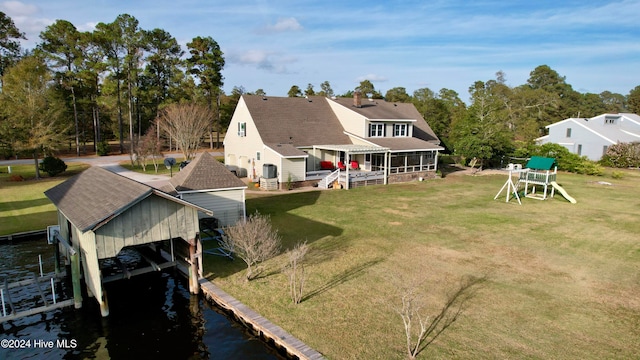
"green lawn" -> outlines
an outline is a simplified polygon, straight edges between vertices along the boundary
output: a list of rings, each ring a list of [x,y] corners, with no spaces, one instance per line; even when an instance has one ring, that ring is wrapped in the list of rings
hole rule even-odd
[[[286,247],[304,239],[311,244],[306,267],[308,276],[304,302],[293,306],[288,296],[287,281],[280,269],[285,260],[282,255],[266,263],[263,277],[248,283],[243,280],[244,268],[240,260],[230,261],[206,254],[205,269],[207,277],[237,298],[331,359],[404,359],[404,332],[400,318],[393,310],[400,302],[401,287],[416,283],[427,305],[424,313],[435,315],[461,278],[468,276],[486,277],[456,322],[421,354],[419,358],[436,358],[625,359],[640,357],[640,172],[626,170],[622,179],[560,173],[557,180],[578,203],[571,204],[559,195],[547,201],[524,199],[521,207],[516,201],[492,200],[506,180],[506,175],[471,176],[451,175],[438,180],[353,189],[249,196],[247,210],[269,214]]]
[[[522,205],[492,199],[506,180],[506,175],[471,176],[454,174],[438,180],[343,190],[273,193],[248,191],[247,210],[269,214],[288,248],[298,241],[307,241],[311,246],[306,268],[308,276],[303,303],[294,306],[288,297],[287,281],[280,270],[285,260],[283,255],[266,262],[263,276],[247,284],[241,261],[205,255],[206,276],[243,302],[331,359],[404,359],[404,336],[402,324],[394,309],[400,301],[401,288],[414,283],[426,302],[425,313],[436,314],[460,279],[467,276],[487,277],[467,304],[458,320],[422,353],[420,358],[617,359],[640,358],[640,207],[640,172],[623,170],[624,178],[592,177],[561,173],[557,180],[579,203],[571,204],[558,195],[547,202],[524,198]],[[66,177],[30,181],[30,166],[12,168],[27,178],[24,182],[9,182],[5,167],[0,168],[0,234],[41,229],[56,222],[54,208],[42,193]],[[69,164],[69,173],[79,171],[83,165]]]
[[[88,167],[86,164],[68,163],[67,171],[56,177],[50,177],[45,173],[41,172],[41,180],[35,180],[35,170],[34,165],[23,165],[11,166],[12,171],[10,175],[6,166],[0,166],[0,235],[5,235],[28,231],[45,229],[49,225],[57,224],[57,217],[55,207],[44,194],[44,192]],[[12,176],[21,175],[24,181],[12,181]]]

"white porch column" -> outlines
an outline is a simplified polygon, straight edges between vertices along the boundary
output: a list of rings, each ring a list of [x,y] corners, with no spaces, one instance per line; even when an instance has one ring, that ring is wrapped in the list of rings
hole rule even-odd
[[[384,184],[387,185],[388,183],[388,175],[389,171],[388,164],[388,156],[390,156],[390,154],[389,152],[385,152],[384,155]]]
[[[350,158],[349,160],[350,155],[349,151],[345,151],[345,160],[346,174],[345,189],[349,190],[349,174],[350,162]]]

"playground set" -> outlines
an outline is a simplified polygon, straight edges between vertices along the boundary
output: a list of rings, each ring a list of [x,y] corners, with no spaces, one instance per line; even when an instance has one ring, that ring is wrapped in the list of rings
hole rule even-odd
[[[506,202],[511,201],[513,195],[517,200],[520,205],[522,204],[518,190],[521,184],[524,184],[522,196],[533,199],[544,200],[554,196],[556,190],[566,199],[575,205],[576,200],[572,197],[556,182],[557,170],[556,162],[554,158],[539,157],[535,156],[530,158],[524,168],[519,164],[509,164],[506,170],[509,172],[508,179],[494,198],[495,201],[506,188]],[[518,175],[518,182],[514,183],[513,178],[513,174]],[[539,186],[540,191],[536,192]]]

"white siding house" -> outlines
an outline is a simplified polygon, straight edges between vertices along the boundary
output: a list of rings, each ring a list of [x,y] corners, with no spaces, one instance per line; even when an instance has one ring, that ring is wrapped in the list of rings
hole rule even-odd
[[[604,114],[591,118],[570,118],[545,126],[548,130],[548,135],[535,139],[539,144],[550,143],[555,143],[564,146],[571,152],[589,158],[590,160],[597,161],[605,154],[609,146],[618,143],[627,143],[640,141],[640,116],[628,113],[621,113],[619,114]]]
[[[408,103],[390,103],[380,99],[362,101],[357,93],[352,98],[329,98],[317,96],[298,98],[243,95],[239,101],[224,141],[225,163],[245,169],[250,179],[255,181],[264,176],[265,164],[276,166],[276,178],[282,188],[285,183],[319,182],[324,172],[339,169],[344,170],[347,188],[352,180],[351,176],[360,175],[362,179],[371,176],[383,178],[385,184],[390,176],[397,181],[407,181],[434,174],[437,168],[437,152],[443,149],[438,138],[414,106]],[[366,170],[378,174],[363,174]]]
[[[169,182],[174,189],[170,192],[184,200],[213,212],[213,217],[217,218],[220,226],[234,225],[238,221],[245,218],[246,214],[245,201],[245,194],[246,184],[232,173],[211,155],[205,152],[200,154],[177,174],[173,176]],[[204,217],[205,213],[199,212],[200,217]]]

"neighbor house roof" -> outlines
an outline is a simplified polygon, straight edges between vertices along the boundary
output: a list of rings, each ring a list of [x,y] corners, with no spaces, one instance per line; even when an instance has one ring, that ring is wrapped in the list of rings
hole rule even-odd
[[[154,194],[175,202],[194,207],[202,211],[210,211],[187,202],[173,197],[149,186],[101,168],[94,166],[56,186],[44,192],[45,194],[73,225],[83,232],[96,229],[144,199]]]
[[[171,178],[169,182],[177,192],[224,189],[235,188],[246,188],[246,184],[232,173],[226,167],[206,151],[197,155],[196,158],[179,172]]]
[[[315,144],[351,144],[350,139],[343,132],[341,124],[324,97],[318,96],[311,96],[307,98],[289,97],[271,97],[251,95],[242,95],[244,100],[264,144],[290,144],[296,147],[310,147]]]
[[[569,118],[546,126],[547,129],[567,123],[573,123],[584,128],[594,134],[612,144],[620,142],[633,142],[640,141],[640,116],[630,113],[622,113],[618,114],[604,114],[591,118]],[[616,117],[635,123],[638,130],[636,130],[632,127],[624,128],[619,125],[611,126],[603,126],[604,118],[609,116]],[[540,141],[545,139],[544,135],[536,140]]]

